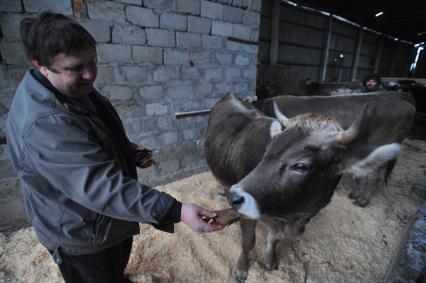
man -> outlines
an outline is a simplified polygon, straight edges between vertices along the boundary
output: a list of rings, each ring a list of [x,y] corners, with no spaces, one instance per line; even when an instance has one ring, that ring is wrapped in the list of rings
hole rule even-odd
[[[366,76],[363,81],[363,87],[362,92],[366,93],[371,92],[373,92],[383,90],[383,86],[381,84],[380,80],[381,80],[379,75],[373,74]]]
[[[136,165],[149,166],[152,161],[149,150],[140,150],[128,140],[119,117],[110,103],[92,87],[97,74],[95,41],[90,34],[75,21],[62,15],[45,12],[36,19],[24,19],[21,23],[21,35],[28,57],[34,65],[25,75],[17,90],[11,106],[6,125],[7,140],[14,169],[20,178],[28,215],[40,242],[50,251],[66,282],[109,282],[113,283],[130,282],[122,276],[128,261],[132,244],[132,236],[139,233],[138,222],[150,224],[163,231],[173,232],[174,224],[181,221],[197,232],[212,232],[224,227],[206,222],[216,214],[194,204],[179,202],[169,195],[138,183]]]

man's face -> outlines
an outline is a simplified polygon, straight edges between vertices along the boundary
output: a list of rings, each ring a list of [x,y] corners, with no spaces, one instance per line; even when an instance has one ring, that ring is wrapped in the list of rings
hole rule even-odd
[[[373,79],[369,79],[366,83],[366,88],[369,89],[374,89],[377,85],[377,81]]]
[[[41,66],[36,63],[35,64],[39,70],[50,82],[57,90],[66,95],[75,96],[75,97],[89,95],[93,90],[93,84],[97,75],[96,56],[96,51],[80,51],[80,52],[73,54],[60,53],[54,57],[53,63],[49,67],[45,66]]]

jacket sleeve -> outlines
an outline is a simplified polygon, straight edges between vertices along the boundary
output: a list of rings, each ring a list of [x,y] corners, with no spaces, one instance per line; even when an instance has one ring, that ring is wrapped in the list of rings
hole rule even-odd
[[[30,158],[30,163],[34,170],[44,177],[56,188],[73,201],[91,210],[114,218],[151,224],[159,228],[164,224],[169,227],[163,230],[170,230],[170,224],[180,222],[180,214],[181,204],[169,195],[147,186],[139,184],[136,180],[126,177],[115,160],[110,158],[92,133],[89,122],[83,117],[65,113],[51,113],[35,120],[24,134],[25,158]]]

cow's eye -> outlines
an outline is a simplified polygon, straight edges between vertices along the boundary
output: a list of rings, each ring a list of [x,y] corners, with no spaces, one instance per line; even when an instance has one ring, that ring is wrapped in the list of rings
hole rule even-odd
[[[291,166],[290,167],[291,170],[293,170],[301,172],[306,172],[308,170],[308,166],[303,163],[297,163]]]

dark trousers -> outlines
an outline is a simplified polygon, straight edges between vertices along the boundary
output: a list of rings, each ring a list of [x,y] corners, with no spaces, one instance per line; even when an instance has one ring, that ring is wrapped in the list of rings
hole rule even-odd
[[[133,237],[126,240],[112,247],[94,254],[84,255],[68,255],[59,249],[59,253],[61,261],[58,265],[62,275],[66,283],[120,283],[131,282],[124,279],[123,274],[125,268],[128,262],[132,246]],[[51,254],[55,256],[53,251],[50,251]]]

